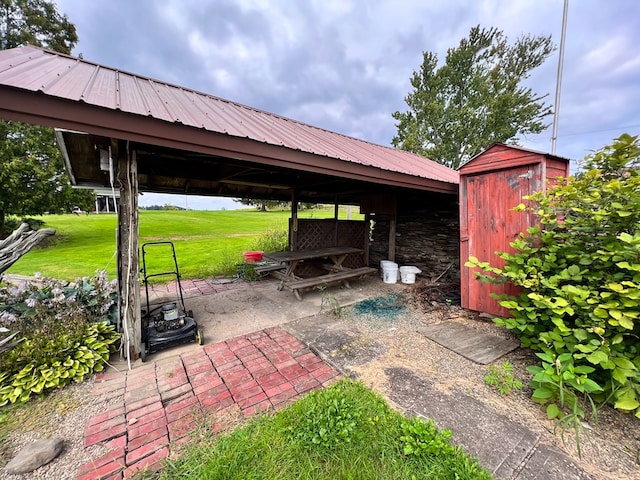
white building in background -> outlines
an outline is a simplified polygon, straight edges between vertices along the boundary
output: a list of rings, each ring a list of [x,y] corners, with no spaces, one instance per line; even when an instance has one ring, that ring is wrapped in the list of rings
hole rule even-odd
[[[116,213],[117,211],[116,206],[119,201],[119,191],[112,192],[111,189],[95,189],[96,196],[95,205],[95,213]]]

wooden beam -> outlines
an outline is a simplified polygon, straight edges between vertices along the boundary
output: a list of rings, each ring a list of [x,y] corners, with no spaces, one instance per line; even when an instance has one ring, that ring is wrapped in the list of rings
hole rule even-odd
[[[112,154],[116,152],[117,174],[117,180],[120,191],[120,197],[118,213],[118,275],[119,317],[123,339],[123,348],[129,360],[134,360],[140,357],[142,338],[142,332],[140,302],[139,263],[138,203],[137,163],[135,151],[130,153],[127,148],[117,149],[116,141],[112,140]]]
[[[117,109],[113,110],[81,101],[74,101],[44,94],[39,91],[33,92],[0,85],[0,118],[53,127],[79,131],[111,138],[122,138],[132,141],[247,161],[254,161],[264,165],[300,170],[371,183],[423,190],[458,194],[457,178],[447,182],[371,167],[276,145],[270,145],[263,142],[165,121],[160,119],[128,113]]]

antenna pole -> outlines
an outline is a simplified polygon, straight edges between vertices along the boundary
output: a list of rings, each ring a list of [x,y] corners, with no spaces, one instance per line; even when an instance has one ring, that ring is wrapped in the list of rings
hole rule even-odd
[[[552,132],[551,145],[551,153],[556,154],[556,147],[558,127],[558,121],[560,105],[560,99],[562,76],[566,30],[568,7],[568,0],[564,0],[563,16],[559,54],[555,98],[555,103]]]

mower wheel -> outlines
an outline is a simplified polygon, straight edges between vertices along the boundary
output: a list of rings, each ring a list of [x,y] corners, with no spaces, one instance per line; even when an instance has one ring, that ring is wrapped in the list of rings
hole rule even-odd
[[[195,338],[198,345],[203,345],[204,341],[203,340],[203,336],[200,330],[201,329],[197,329],[195,334]]]
[[[141,345],[141,353],[140,351],[141,357],[141,361],[144,362],[146,361],[147,349],[146,344],[144,341]]]

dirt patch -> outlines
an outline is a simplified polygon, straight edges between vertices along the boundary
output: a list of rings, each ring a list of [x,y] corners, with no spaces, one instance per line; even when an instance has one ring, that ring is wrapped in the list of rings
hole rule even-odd
[[[391,315],[376,316],[375,311],[363,312],[352,306],[341,313],[352,329],[360,331],[363,338],[376,343],[376,353],[369,362],[345,362],[341,367],[357,376],[363,383],[388,398],[392,397],[388,372],[392,369],[410,369],[435,388],[447,394],[463,392],[540,436],[542,443],[553,445],[566,453],[588,473],[599,479],[640,479],[640,421],[631,415],[624,415],[606,406],[601,407],[597,423],[584,424],[584,429],[590,439],[586,440],[584,431],[581,436],[582,456],[578,456],[574,432],[557,429],[553,421],[548,421],[544,408],[531,400],[532,389],[528,386],[530,377],[526,367],[537,363],[537,358],[530,351],[519,348],[496,361],[495,365],[508,360],[513,366],[514,375],[525,387],[508,395],[501,395],[483,381],[489,366],[474,363],[417,333],[418,328],[435,323],[453,321],[464,324],[472,328],[506,338],[515,338],[510,332],[475,314],[454,305],[441,294],[446,288],[439,289],[437,300],[424,294],[424,285],[418,283],[404,293],[406,307]],[[380,295],[389,294],[382,289]]]

